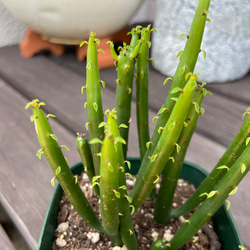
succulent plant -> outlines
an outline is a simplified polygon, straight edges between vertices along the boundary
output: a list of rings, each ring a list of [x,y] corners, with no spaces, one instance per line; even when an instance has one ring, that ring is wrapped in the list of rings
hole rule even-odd
[[[88,110],[89,122],[85,125],[89,132],[90,140],[83,134],[77,134],[77,148],[80,154],[85,170],[96,193],[100,199],[101,220],[98,219],[77,182],[77,177],[72,174],[54,134],[49,124],[48,119],[42,110],[43,103],[36,99],[26,105],[27,109],[30,105],[34,111],[30,119],[34,122],[41,148],[37,153],[38,157],[45,155],[54,173],[53,184],[55,177],[62,187],[69,200],[80,215],[85,220],[95,229],[108,235],[114,246],[120,246],[125,245],[129,250],[138,248],[136,238],[131,219],[133,212],[139,208],[154,189],[156,183],[160,182],[160,188],[154,199],[154,217],[159,223],[167,224],[171,218],[177,217],[186,213],[197,207],[196,211],[184,224],[169,243],[160,238],[154,242],[150,249],[178,249],[186,243],[220,207],[231,194],[235,193],[238,184],[250,169],[250,116],[247,117],[240,131],[214,169],[191,197],[179,208],[173,210],[172,203],[175,189],[187,148],[195,128],[198,117],[205,111],[200,107],[204,96],[209,93],[205,88],[205,83],[199,84],[197,74],[193,73],[198,56],[201,51],[200,46],[208,13],[210,0],[200,0],[188,35],[180,35],[188,38],[184,49],[178,56],[180,60],[165,101],[153,121],[157,121],[152,137],[149,136],[148,119],[148,76],[150,40],[151,26],[143,27],[138,26],[131,31],[131,41],[129,45],[125,44],[119,48],[117,53],[112,42],[110,42],[110,49],[117,66],[117,76],[116,105],[115,109],[103,111],[102,104],[102,92],[99,74],[96,45],[100,42],[92,31],[87,43],[88,49],[86,68],[86,85],[82,89],[86,90],[87,100],[85,106]],[[136,75],[136,94],[138,135],[141,163],[134,187],[130,193],[127,192],[125,167],[129,164],[126,159],[130,118],[130,112],[134,75]],[[250,112],[250,107],[244,114],[244,119]],[[167,78],[164,83],[171,79]]]

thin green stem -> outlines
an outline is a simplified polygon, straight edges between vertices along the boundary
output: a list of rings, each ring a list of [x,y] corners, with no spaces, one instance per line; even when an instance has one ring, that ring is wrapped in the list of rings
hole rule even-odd
[[[99,124],[103,122],[102,94],[101,90],[99,72],[97,56],[97,52],[96,43],[100,42],[95,37],[95,33],[91,32],[89,39],[88,46],[87,56],[86,75],[86,85],[87,101],[88,113],[89,123],[90,137],[91,139],[98,138],[103,140],[104,136],[104,131],[103,127],[99,127]],[[93,161],[94,163],[95,175],[100,175],[100,159],[97,155],[101,152],[101,144],[92,144],[91,149],[92,149]]]
[[[196,126],[197,121],[200,114],[200,106],[202,102],[204,96],[203,87],[200,87],[196,92],[194,96],[193,104],[190,109],[186,120],[186,124],[183,129],[177,143],[180,149],[180,153],[178,150],[174,150],[171,161],[170,159],[166,166],[163,174],[161,183],[158,195],[155,203],[154,216],[156,220],[160,223],[165,224],[169,223],[171,217],[172,203],[177,183],[182,167],[183,163],[189,143],[191,139]]]
[[[155,148],[154,153],[150,157],[147,168],[143,169],[140,168],[137,179],[133,188],[130,194],[132,198],[132,204],[136,210],[144,201],[150,194],[166,164],[166,163],[171,155],[182,129],[188,113],[192,99],[194,90],[196,86],[196,82],[190,79],[185,87],[182,91],[177,101],[169,120],[168,120],[167,124],[158,131],[161,135],[159,142]]]
[[[142,42],[139,54],[137,58],[136,65],[137,72],[136,77],[136,103],[137,125],[139,143],[140,155],[141,160],[142,160],[146,151],[146,144],[150,139],[149,133],[148,118],[148,100],[149,68],[149,56],[150,40],[151,26],[149,25],[148,27],[143,29],[141,33],[141,40]]]

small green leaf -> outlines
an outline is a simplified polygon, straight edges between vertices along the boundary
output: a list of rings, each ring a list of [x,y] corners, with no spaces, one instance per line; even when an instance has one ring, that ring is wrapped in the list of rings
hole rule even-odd
[[[90,140],[89,143],[90,144],[98,144],[96,143],[102,144],[103,143],[102,140],[101,140],[98,138],[94,138]]]
[[[51,184],[54,188],[55,182],[55,178],[54,176],[51,180]]]
[[[57,138],[55,134],[50,134],[49,137],[56,141],[57,141]]]
[[[155,184],[158,182],[159,182],[160,179],[158,175],[157,174],[155,181],[152,183]]]
[[[241,245],[238,246],[238,247],[243,250],[247,250],[247,248]]]
[[[128,88],[128,94],[130,95],[132,93],[132,89],[130,88]]]
[[[237,191],[237,187],[232,188],[234,189],[228,194],[231,195],[232,195],[236,193]]]
[[[224,201],[228,204],[227,205],[226,210],[229,210],[231,204],[229,200]]]
[[[103,122],[100,123],[98,127],[98,128],[102,128],[102,127],[106,126],[107,123],[103,121]]]
[[[98,46],[99,44],[100,46],[100,40],[98,38],[94,38],[96,39],[94,40]]]
[[[206,58],[206,51],[205,50],[201,50],[203,53],[204,61]]]
[[[175,161],[174,157],[169,157],[169,160],[173,161],[171,162],[174,163]]]
[[[61,166],[57,167],[55,174],[57,176],[61,171],[61,167],[59,167]]]
[[[171,97],[171,100],[177,102],[178,100],[178,98],[177,97],[173,97],[172,99]]]
[[[81,89],[81,94],[84,94],[84,89],[86,89],[86,86],[82,86]]]
[[[171,92],[171,94],[178,93],[178,92],[182,92],[184,90],[178,87],[175,87]]]
[[[159,115],[163,113],[168,110],[167,108],[163,107],[158,111],[157,115],[158,114]]]
[[[84,104],[84,108],[87,108],[88,104],[86,101]]]
[[[175,127],[176,123],[177,122],[174,122],[170,124],[168,128],[168,130],[171,130]]]
[[[149,148],[152,143],[151,141],[150,141],[146,143],[146,148],[149,149]]]
[[[48,119],[50,117],[55,118],[56,116],[52,114],[48,114],[47,117]]]
[[[198,103],[196,102],[191,103],[194,104],[195,108],[195,111],[199,114],[200,111],[200,107]]]
[[[100,175],[96,176],[93,176],[92,178],[92,182],[94,182],[98,181],[101,177]]]
[[[126,163],[127,163],[128,169],[131,169],[131,162],[126,160],[126,161],[123,162]]]
[[[40,159],[41,159],[41,155],[44,154],[44,149],[39,149],[37,152],[36,156]]]
[[[180,60],[182,56],[184,51],[180,51],[177,55],[176,57],[180,59],[178,60]]]
[[[65,145],[61,145],[61,148],[65,148],[68,152],[69,151],[71,150]]]
[[[175,143],[176,149],[178,154],[180,152],[181,148],[181,146],[179,144]]]
[[[192,242],[195,243],[197,242],[197,239],[194,235]]]
[[[114,193],[117,198],[119,199],[121,195],[119,194],[121,193],[115,190],[113,190]]]
[[[88,44],[88,42],[87,41],[83,41],[80,45],[80,47],[81,47],[86,44]]]
[[[97,53],[102,52],[104,55],[105,53],[103,49],[98,49],[97,52],[99,52]]]
[[[186,224],[190,224],[190,220],[186,220],[185,218],[184,223]]]
[[[119,187],[119,189],[126,190],[127,190],[127,189],[126,185],[123,185]]]
[[[114,172],[114,168],[111,162],[108,162],[107,165],[108,171],[113,172]]]
[[[76,175],[74,176],[75,182],[76,185],[78,182],[78,176]]]
[[[242,163],[240,166],[241,168],[241,174],[243,174],[246,170],[246,165]]]
[[[97,113],[98,109],[98,105],[95,101],[93,104],[93,108]]]
[[[147,61],[152,61],[152,62],[155,66],[155,60],[152,58],[151,58]]]
[[[183,75],[185,73],[186,69],[185,65],[184,67],[181,68],[179,72],[179,76]]]
[[[159,156],[157,153],[156,155],[152,155],[150,158],[151,163],[155,162],[155,161]]]
[[[127,202],[132,203],[132,198],[129,196],[125,195],[125,198],[129,201]]]
[[[250,137],[249,136],[246,140],[246,147],[248,145],[250,141]]]
[[[94,188],[97,184],[99,186],[101,185],[97,182],[93,182],[92,184],[92,188]]]
[[[135,207],[132,205],[130,205],[131,211],[131,215],[133,215],[135,211]]]
[[[225,170],[229,171],[229,168],[225,165],[223,165],[216,168],[217,169],[221,170],[222,169],[227,169]]]
[[[118,137],[115,137],[114,141],[115,145],[116,143],[120,142],[120,143],[125,145],[126,143],[126,141],[120,136],[116,136]]]
[[[86,66],[87,71],[88,70],[91,70],[92,68],[92,63],[89,62]]]
[[[133,176],[129,173],[124,174],[129,177],[131,179],[133,179]]]
[[[188,35],[186,34],[182,34],[177,38],[180,39],[184,37],[188,37]]]
[[[35,115],[31,115],[30,117],[30,121],[33,122],[36,118],[36,116]]]
[[[39,105],[40,106],[42,106],[47,105],[43,102],[40,102]]]
[[[208,196],[208,193],[205,192],[201,194],[200,193],[199,197],[206,196]]]
[[[103,88],[105,88],[105,82],[101,80],[100,79],[100,83],[101,83]]]
[[[192,76],[193,76],[192,72],[190,72],[185,75],[185,79],[186,81]]]
[[[164,86],[170,79],[172,82],[172,77],[167,77],[169,78],[166,78],[163,84]]]
[[[160,118],[157,116],[156,116],[152,119],[153,123]]]
[[[207,196],[208,199],[211,198],[219,192],[215,191],[211,191]]]
[[[158,132],[159,135],[164,129],[164,127],[159,127]]]
[[[90,123],[88,122],[86,123],[85,124],[85,128],[88,132],[88,130]]]
[[[128,126],[124,124],[120,124],[119,127],[120,128],[128,128]]]

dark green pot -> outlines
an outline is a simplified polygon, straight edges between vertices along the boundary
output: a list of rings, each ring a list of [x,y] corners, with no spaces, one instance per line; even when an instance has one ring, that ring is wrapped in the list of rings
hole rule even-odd
[[[243,245],[236,227],[230,212],[226,210],[225,204],[223,205],[212,218],[214,225],[215,230],[219,238],[222,245],[222,250],[234,250],[239,249],[238,246]],[[56,185],[45,219],[41,233],[38,245],[38,250],[51,250],[54,239],[54,233],[57,226],[57,217],[59,210],[59,206],[63,191],[60,186],[61,185]],[[208,173],[203,169],[196,165],[185,161],[180,177],[188,181],[196,187],[201,183]],[[128,160],[130,161],[132,166],[130,172],[132,174],[137,174],[140,164],[140,160],[137,158],[129,158]],[[83,170],[82,163],[78,163],[71,167],[73,174],[80,174]]]

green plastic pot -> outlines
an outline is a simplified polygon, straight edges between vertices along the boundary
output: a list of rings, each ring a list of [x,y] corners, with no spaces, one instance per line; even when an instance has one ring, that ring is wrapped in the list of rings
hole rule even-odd
[[[231,215],[230,211],[226,210],[226,206],[224,204],[212,218],[214,225],[215,230],[219,238],[222,245],[222,249],[227,250],[233,250],[238,249],[239,245],[243,245],[242,240],[241,240],[237,229],[233,219]],[[59,210],[60,206],[60,202],[62,195],[63,191],[59,184],[57,184],[54,191],[51,201],[49,205],[43,226],[40,236],[37,250],[47,250],[51,249],[54,239],[54,233],[57,226],[57,217]],[[183,166],[182,171],[179,177],[188,181],[196,187],[200,184],[207,175],[207,171],[196,165],[192,163],[185,162]],[[130,173],[135,175],[138,171],[140,164],[140,160],[137,158],[131,158],[127,159],[131,162],[131,170],[129,170]],[[83,167],[81,162],[80,162],[72,166],[72,171],[74,175],[79,174],[83,171]]]

